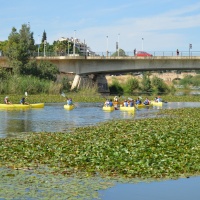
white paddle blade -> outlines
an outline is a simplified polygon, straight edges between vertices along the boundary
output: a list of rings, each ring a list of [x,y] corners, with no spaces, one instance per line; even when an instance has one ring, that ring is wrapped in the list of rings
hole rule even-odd
[[[28,96],[28,94],[29,93],[25,92],[25,96]]]
[[[62,91],[61,96],[66,97],[66,96]]]

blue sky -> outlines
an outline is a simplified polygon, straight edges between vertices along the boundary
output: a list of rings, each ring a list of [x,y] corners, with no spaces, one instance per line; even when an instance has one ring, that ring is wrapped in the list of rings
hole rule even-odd
[[[119,41],[119,47],[125,51],[133,51],[133,49],[151,51],[176,51],[177,47],[181,51],[188,51],[190,42],[192,45],[192,51],[200,51],[200,1],[198,0],[136,0],[103,0],[99,1],[93,0],[78,0],[74,1],[64,0],[57,1],[37,0],[0,0],[1,9],[0,16],[0,41],[7,40],[13,26],[19,31],[22,24],[30,23],[31,30],[34,34],[34,38],[36,42],[41,39],[44,29],[47,34],[47,40],[50,44],[61,37],[73,37],[74,35],[89,46],[94,52],[105,52],[107,49],[112,52],[116,50],[116,42]]]

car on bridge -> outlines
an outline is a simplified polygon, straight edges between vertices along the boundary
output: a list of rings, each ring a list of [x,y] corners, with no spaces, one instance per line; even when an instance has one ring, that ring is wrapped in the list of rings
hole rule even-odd
[[[144,51],[137,51],[136,54],[137,57],[152,57],[153,55]]]

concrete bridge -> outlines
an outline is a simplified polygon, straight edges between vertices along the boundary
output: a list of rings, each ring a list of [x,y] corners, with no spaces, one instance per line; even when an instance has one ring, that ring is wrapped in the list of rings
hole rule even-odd
[[[106,74],[110,74],[132,72],[156,71],[171,70],[200,70],[200,56],[160,56],[144,57],[128,56],[124,57],[98,56],[90,56],[86,57],[80,56],[59,56],[57,57],[36,57],[38,62],[43,60],[52,62],[54,64],[58,67],[60,72],[64,74],[73,74],[75,75],[73,83],[72,88],[76,87],[80,87],[86,84],[94,84],[94,82],[98,82],[99,92],[109,92],[107,84],[105,77]],[[0,66],[6,67],[6,61],[4,57],[0,57]]]

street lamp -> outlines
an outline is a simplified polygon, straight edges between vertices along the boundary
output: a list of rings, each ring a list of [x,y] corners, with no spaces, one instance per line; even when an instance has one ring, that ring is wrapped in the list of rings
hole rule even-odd
[[[69,55],[69,38],[68,40],[68,57]]]
[[[75,47],[76,35],[76,30],[74,30],[74,44],[73,53],[75,57]]]
[[[192,48],[192,44],[189,44],[189,58],[190,56],[190,51]]]
[[[142,38],[142,52],[143,50],[143,44],[144,38]]]
[[[108,36],[106,36],[107,38],[107,51],[106,52],[108,57]]]
[[[118,58],[119,56],[119,38],[120,34],[118,34]]]
[[[44,42],[44,57],[46,56],[45,52],[46,54],[45,49],[47,41],[45,39]]]
[[[40,35],[38,35],[38,58],[39,56],[39,47],[40,49],[39,39]]]

